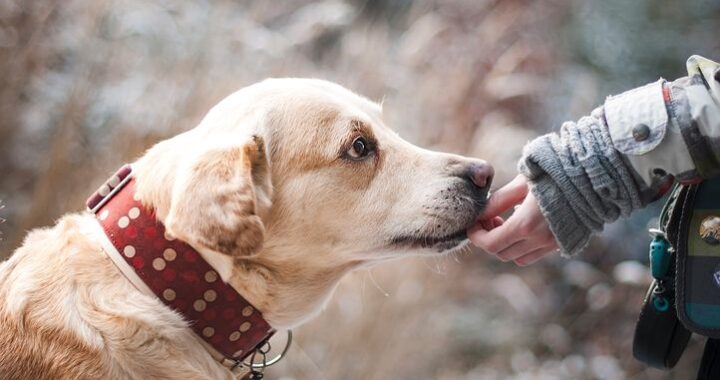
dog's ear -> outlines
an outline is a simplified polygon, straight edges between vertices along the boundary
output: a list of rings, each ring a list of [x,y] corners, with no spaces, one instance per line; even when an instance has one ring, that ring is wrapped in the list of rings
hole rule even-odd
[[[173,187],[169,210],[165,223],[168,234],[183,240],[201,250],[215,252],[237,258],[253,254],[262,247],[265,231],[261,216],[269,210],[272,196],[272,188],[270,180],[270,170],[264,142],[260,136],[252,136],[243,144],[206,150],[188,163],[179,174]]]

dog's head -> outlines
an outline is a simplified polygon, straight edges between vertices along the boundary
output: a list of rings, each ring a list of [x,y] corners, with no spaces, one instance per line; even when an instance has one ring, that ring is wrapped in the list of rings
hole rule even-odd
[[[410,254],[439,253],[455,250],[466,243],[466,229],[472,224],[484,205],[493,173],[492,168],[483,161],[422,149],[405,141],[383,123],[380,106],[337,85],[325,81],[301,79],[271,79],[238,91],[213,108],[197,128],[157,145],[139,163],[138,191],[145,202],[151,203],[171,234],[191,244],[208,258],[226,280],[233,275],[233,270],[254,263],[262,264],[261,278],[282,283],[276,276],[285,272],[296,281],[324,281],[304,278],[301,273],[341,272],[354,265]]]

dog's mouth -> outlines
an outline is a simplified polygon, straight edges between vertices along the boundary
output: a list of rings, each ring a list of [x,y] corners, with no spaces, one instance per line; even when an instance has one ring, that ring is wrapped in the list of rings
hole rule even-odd
[[[488,191],[479,191],[473,187],[460,189],[457,194],[450,199],[454,202],[443,206],[448,215],[435,216],[436,219],[429,219],[426,223],[426,227],[435,225],[434,231],[429,228],[425,231],[419,230],[414,233],[398,235],[390,239],[390,245],[396,248],[409,249],[431,249],[440,253],[452,251],[464,245],[468,240],[467,229],[475,223],[477,217],[486,206],[489,195]],[[469,186],[464,181],[462,185]],[[464,212],[457,212],[457,210],[464,210]],[[442,223],[446,223],[443,227]]]
[[[408,235],[395,237],[391,240],[391,244],[396,247],[400,247],[410,249],[416,249],[431,248],[441,252],[447,251],[457,247],[467,240],[467,236],[466,229],[462,229],[451,234],[440,236],[410,236]]]

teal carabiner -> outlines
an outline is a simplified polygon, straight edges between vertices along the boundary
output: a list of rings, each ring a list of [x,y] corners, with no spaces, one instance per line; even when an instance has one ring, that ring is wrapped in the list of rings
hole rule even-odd
[[[660,280],[667,277],[671,262],[671,258],[670,245],[662,231],[651,228],[650,233],[653,238],[650,244],[649,251],[649,255],[652,275],[655,279]]]

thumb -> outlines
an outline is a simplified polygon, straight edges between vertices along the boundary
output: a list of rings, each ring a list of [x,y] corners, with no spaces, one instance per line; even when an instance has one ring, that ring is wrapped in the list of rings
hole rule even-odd
[[[528,186],[526,178],[522,175],[518,175],[509,183],[499,189],[493,194],[489,198],[487,205],[481,214],[479,219],[489,219],[495,217],[519,203],[528,195]]]

